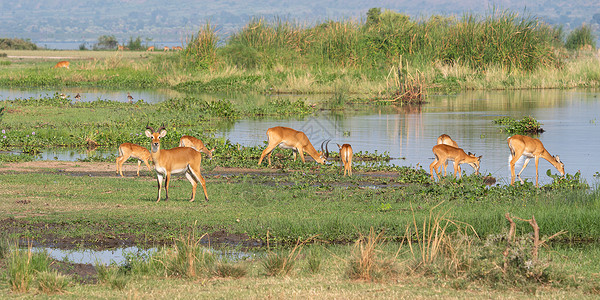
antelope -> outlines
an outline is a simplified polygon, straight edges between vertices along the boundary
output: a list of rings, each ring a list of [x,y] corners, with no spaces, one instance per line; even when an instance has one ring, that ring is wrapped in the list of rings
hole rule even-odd
[[[299,153],[302,162],[305,162],[304,153],[305,152],[311,156],[317,163],[324,164],[326,161],[327,155],[323,156],[323,144],[325,141],[321,144],[321,151],[318,153],[310,142],[307,136],[303,132],[295,130],[291,128],[278,126],[278,127],[269,128],[266,133],[268,138],[268,145],[263,151],[257,165],[261,165],[263,158],[268,155],[269,167],[271,164],[271,152],[278,146],[283,149],[293,149],[294,162],[296,159],[296,152]]]
[[[209,159],[212,159],[212,153],[214,152],[215,148],[208,150],[205,146],[201,140],[191,136],[185,135],[180,138],[179,148],[180,147],[190,147],[196,150],[205,154],[206,154]]]
[[[341,145],[337,144],[338,148],[339,148],[340,152],[341,163],[344,168],[344,177],[348,173],[349,176],[352,176],[352,171],[351,167],[352,163],[353,150],[350,144],[345,144]]]
[[[118,45],[118,46],[117,50],[120,51],[124,51],[125,49],[126,48],[122,45]]]
[[[195,200],[196,189],[199,181],[201,183],[204,193],[206,202],[208,199],[205,181],[200,172],[201,157],[201,153],[189,147],[178,147],[170,149],[160,149],[160,139],[164,137],[167,133],[163,125],[156,131],[148,125],[145,133],[147,137],[151,138],[151,154],[157,175],[158,187],[158,194],[156,203],[160,201],[161,192],[163,179],[166,178],[165,186],[166,194],[165,201],[168,201],[168,191],[171,174],[176,174],[185,173],[185,176],[192,185],[192,196],[190,202]]]
[[[478,157],[470,153],[465,153],[463,149],[443,144],[438,144],[433,147],[432,150],[435,156],[435,160],[430,165],[430,169],[431,179],[435,180],[433,175],[435,170],[436,175],[440,178],[440,173],[438,173],[438,168],[442,165],[448,160],[452,160],[454,163],[454,174],[456,177],[458,172],[458,178],[461,178],[461,171],[460,164],[466,163],[473,167],[477,174],[479,174],[480,161],[482,156]]]
[[[538,170],[539,161],[540,157],[543,158],[552,164],[560,173],[563,177],[565,174],[564,167],[564,163],[560,161],[559,155],[553,156],[544,148],[541,140],[521,135],[513,135],[507,139],[509,150],[510,148],[509,165],[511,176],[511,185],[513,185],[515,180],[515,163],[523,156],[526,158],[522,168],[517,175],[523,185],[523,181],[520,176],[520,175],[528,164],[531,158],[535,158],[536,174],[536,187],[538,187],[538,181],[539,177]]]
[[[164,46],[163,49],[163,51],[167,52],[168,51],[171,49],[167,46]]]
[[[447,134],[443,134],[439,136],[437,140],[437,144],[443,144],[459,148],[457,143],[448,135]],[[447,161],[441,166],[443,167],[444,175],[445,177],[447,174]]]
[[[149,50],[151,52],[155,50],[155,46],[151,46],[146,49],[147,53]]]
[[[182,51],[184,49],[180,46],[176,46],[175,48],[174,46],[174,50],[178,51]]]
[[[139,174],[142,160],[145,163],[149,171],[152,172],[151,168],[148,161],[152,158],[149,150],[139,145],[131,143],[122,143],[118,149],[119,155],[116,160],[117,170],[117,174],[123,177],[122,169],[123,163],[131,157],[137,158],[138,160],[137,177]]]
[[[70,62],[68,61],[60,61],[53,67],[56,68],[65,68],[69,69]]]

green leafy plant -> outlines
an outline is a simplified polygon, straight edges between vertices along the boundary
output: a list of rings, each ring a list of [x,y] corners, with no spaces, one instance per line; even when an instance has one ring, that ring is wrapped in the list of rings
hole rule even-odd
[[[523,117],[521,120],[517,120],[511,117],[506,116],[504,117],[496,118],[493,122],[496,124],[503,126],[503,131],[509,134],[535,134],[540,133],[545,131],[541,127],[542,124],[540,123],[534,118],[530,116]]]
[[[580,171],[579,171],[574,174],[570,174],[566,173],[564,177],[560,175],[556,175],[552,174],[551,170],[549,168],[546,172],[547,176],[548,176],[554,179],[552,183],[544,186],[545,189],[561,189],[574,190],[589,189],[589,185],[579,177],[581,176]]]

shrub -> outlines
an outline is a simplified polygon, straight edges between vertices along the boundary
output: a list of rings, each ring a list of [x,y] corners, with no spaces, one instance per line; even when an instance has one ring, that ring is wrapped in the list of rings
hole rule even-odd
[[[28,39],[25,40],[17,38],[0,38],[0,50],[36,50],[38,49],[37,45],[32,42]]]
[[[583,48],[587,46],[592,49],[596,49],[596,40],[593,34],[591,27],[586,25],[582,25],[581,27],[575,29],[567,36],[565,46],[569,50],[578,50]]]

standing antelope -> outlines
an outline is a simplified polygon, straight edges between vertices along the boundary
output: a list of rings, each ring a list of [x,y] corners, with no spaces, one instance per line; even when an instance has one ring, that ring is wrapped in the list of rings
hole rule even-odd
[[[437,144],[443,144],[459,148],[457,143],[448,135],[447,134],[443,134],[439,136],[437,140]],[[445,161],[443,165],[442,165],[445,177],[447,174],[447,161]]]
[[[68,61],[60,61],[53,67],[56,68],[65,68],[69,69],[70,62]]]
[[[558,155],[552,156],[544,147],[541,141],[527,136],[519,135],[513,135],[507,139],[508,144],[510,151],[509,162],[509,166],[511,174],[511,185],[513,185],[515,180],[515,165],[522,155],[527,158],[526,159],[521,170],[517,175],[522,184],[523,182],[520,175],[528,164],[531,158],[535,158],[536,174],[536,187],[538,187],[538,180],[539,176],[538,171],[539,159],[540,157],[545,159],[553,165],[564,177],[565,173],[564,168],[564,163],[561,162]]]
[[[214,152],[215,148],[208,150],[205,146],[201,140],[191,136],[185,135],[180,138],[179,148],[180,147],[190,147],[196,150],[205,154],[206,154],[209,159],[212,159],[212,153]]]
[[[271,152],[278,146],[283,149],[293,149],[294,160],[296,160],[296,152],[298,152],[302,161],[305,162],[304,153],[305,152],[311,156],[317,163],[324,164],[326,161],[327,155],[323,155],[323,142],[321,145],[321,151],[318,153],[310,142],[307,136],[302,132],[286,127],[282,127],[278,126],[278,127],[269,128],[266,133],[268,138],[268,145],[263,151],[259,160],[258,165],[260,165],[264,157],[268,155],[269,167],[271,164]]]
[[[431,179],[435,180],[433,175],[435,170],[436,175],[440,178],[440,173],[438,173],[438,168],[442,165],[448,160],[453,160],[454,164],[454,174],[456,177],[458,172],[458,178],[462,177],[461,176],[461,171],[460,164],[466,163],[473,167],[477,175],[479,172],[480,162],[481,156],[478,157],[470,153],[465,153],[463,149],[443,144],[438,144],[433,147],[432,150],[435,156],[435,160],[430,165],[430,169]]]
[[[340,152],[341,163],[344,168],[344,177],[348,173],[349,176],[352,176],[352,171],[351,167],[352,163],[353,150],[350,144],[345,144],[341,145],[337,144],[338,148],[339,148]]]
[[[192,196],[190,202],[194,201],[198,182],[201,183],[205,196],[207,202],[208,198],[205,181],[200,172],[201,157],[201,153],[191,148],[185,147],[178,147],[170,149],[160,149],[160,139],[166,135],[167,132],[162,125],[156,132],[152,127],[148,126],[145,132],[147,137],[151,138],[151,154],[157,175],[158,187],[158,194],[157,201],[159,203],[162,186],[162,180],[166,177],[165,187],[166,193],[165,201],[168,201],[168,191],[171,174],[176,174],[185,173],[186,177],[193,187],[192,192]]]
[[[163,49],[163,51],[167,52],[168,51],[171,49],[167,46],[164,46]]]
[[[138,160],[137,177],[139,174],[142,160],[146,165],[151,173],[152,170],[148,161],[152,158],[149,150],[143,147],[136,144],[130,143],[122,143],[118,149],[119,155],[116,160],[117,169],[117,173],[122,177],[124,177],[122,173],[122,167],[124,162],[131,157],[137,158]]]

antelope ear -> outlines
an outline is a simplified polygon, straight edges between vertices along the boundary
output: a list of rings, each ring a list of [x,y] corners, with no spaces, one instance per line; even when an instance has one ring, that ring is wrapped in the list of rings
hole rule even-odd
[[[153,137],[151,131],[150,130],[146,130],[145,133],[146,136],[152,138]]]
[[[167,132],[165,129],[162,129],[160,132],[159,138],[164,138],[162,137],[166,136]]]
[[[481,155],[477,158],[481,159],[483,155]]]

